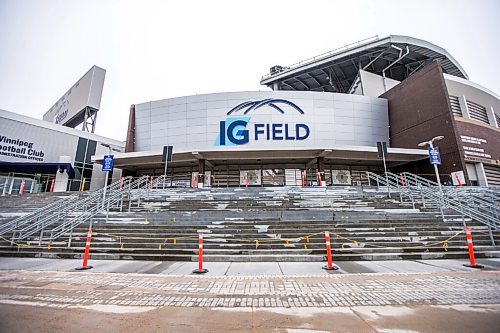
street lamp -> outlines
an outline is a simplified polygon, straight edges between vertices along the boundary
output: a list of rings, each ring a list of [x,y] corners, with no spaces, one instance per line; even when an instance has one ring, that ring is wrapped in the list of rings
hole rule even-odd
[[[441,135],[439,136],[437,136],[428,141],[425,141],[418,144],[419,147],[423,147],[427,145],[432,149],[434,148],[433,142],[441,140],[445,137]],[[441,183],[439,175],[437,163],[433,163],[437,181],[439,188],[439,190],[442,197],[443,192],[442,191]]]

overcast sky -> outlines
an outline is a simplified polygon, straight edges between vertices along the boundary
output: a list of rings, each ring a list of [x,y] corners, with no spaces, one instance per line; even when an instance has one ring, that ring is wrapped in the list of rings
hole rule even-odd
[[[430,0],[408,1],[262,1],[258,0],[246,1],[122,1],[50,1],[0,0],[0,108],[39,119],[93,64],[107,70],[101,106],[97,120],[96,133],[120,140],[125,140],[130,104],[193,94],[248,90],[269,90],[258,82],[273,64],[288,65],[353,42],[373,36],[406,35],[426,40],[444,48],[462,65],[471,80],[499,94],[500,90],[500,1],[444,1]]]

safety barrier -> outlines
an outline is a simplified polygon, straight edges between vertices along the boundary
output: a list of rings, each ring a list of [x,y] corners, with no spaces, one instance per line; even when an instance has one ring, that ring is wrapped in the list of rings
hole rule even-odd
[[[322,269],[329,270],[336,270],[340,269],[336,266],[333,266],[331,250],[331,248],[330,233],[327,231],[325,231],[325,241],[327,256],[327,265],[322,267],[324,268]]]
[[[470,264],[465,264],[463,265],[469,267],[474,268],[481,268],[485,267],[481,265],[476,263],[472,239],[471,231],[470,227],[467,226],[465,229],[469,255]]]
[[[89,228],[87,236],[85,249],[82,266],[74,269],[79,270],[85,270],[93,268],[93,266],[89,266],[88,264],[88,260],[90,249],[91,240],[92,234],[92,225],[90,225]]]
[[[448,250],[448,243],[453,239],[461,235],[465,232],[467,236],[467,242],[471,263],[468,267],[481,268],[481,265],[476,264],[473,251],[470,227],[467,227],[442,240],[421,245],[415,246],[411,246],[405,245],[409,242],[398,242],[391,246],[380,245],[380,242],[360,242],[331,231],[323,231],[294,238],[281,238],[271,239],[267,238],[249,239],[228,238],[224,241],[231,242],[240,242],[255,243],[256,249],[263,243],[280,243],[285,246],[292,242],[299,242],[304,241],[304,250],[308,250],[307,244],[311,243],[311,238],[324,234],[325,238],[325,243],[327,264],[322,268],[328,270],[337,270],[338,266],[334,265],[332,257],[331,236],[335,237],[339,240],[344,240],[353,245],[353,248],[362,247],[369,247],[383,249],[388,249],[399,248],[407,250],[412,249],[419,249],[426,250],[440,246],[446,253]],[[107,233],[93,232],[90,225],[87,235],[82,267],[80,269],[85,267],[92,268],[88,264],[91,237],[109,237],[119,240],[119,248],[124,250],[124,240],[141,240],[158,241],[158,250],[162,251],[170,244],[175,247],[177,244],[178,240],[190,240],[194,241],[198,238],[198,268],[192,273],[205,273],[209,271],[203,267],[203,243],[204,237],[211,238],[210,234],[199,233],[198,236],[182,236],[174,235],[162,237],[144,237],[117,235]],[[0,236],[0,239],[10,242],[20,250],[22,248],[29,248],[46,249],[49,251],[56,247],[50,243],[46,246],[38,246],[26,243],[15,242],[5,237]],[[344,250],[344,242],[337,250]]]
[[[198,246],[198,268],[194,270],[193,269],[193,273],[198,274],[203,274],[208,272],[208,270],[203,268],[203,233],[199,233]]]

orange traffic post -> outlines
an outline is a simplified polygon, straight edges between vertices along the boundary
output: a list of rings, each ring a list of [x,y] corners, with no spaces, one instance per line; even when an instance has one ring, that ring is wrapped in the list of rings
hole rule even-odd
[[[317,177],[319,186],[321,187],[323,186],[320,172],[317,172]]]
[[[305,176],[303,171],[301,171],[301,175],[302,187],[305,187]]]
[[[199,233],[198,246],[199,244],[198,258],[198,269],[193,270],[193,273],[198,274],[203,274],[208,272],[208,270],[203,268],[203,234],[201,233]]]
[[[337,266],[333,265],[332,259],[331,248],[330,234],[329,231],[325,231],[325,239],[327,255],[327,265],[323,266],[323,269],[328,270],[337,270],[340,268]]]
[[[92,231],[92,225],[90,225],[89,228],[87,236],[85,249],[84,256],[83,260],[82,267],[74,268],[77,270],[85,270],[93,268],[93,266],[89,266],[88,263],[88,259],[90,248],[91,239]]]
[[[468,248],[470,263],[471,264],[464,264],[464,266],[474,268],[484,268],[484,266],[479,264],[477,264],[476,265],[474,252],[472,239],[471,230],[469,226],[466,226],[465,231],[466,229],[466,236]]]
[[[248,188],[249,182],[248,177],[248,173],[245,173],[245,184],[246,188]]]
[[[402,185],[402,187],[405,187],[404,176],[403,178],[403,173],[400,173],[400,177]]]
[[[53,192],[54,187],[55,183],[55,179],[53,179],[50,187],[50,192]]]
[[[23,195],[24,194],[25,184],[25,180],[23,180],[20,187],[19,194],[19,195]]]

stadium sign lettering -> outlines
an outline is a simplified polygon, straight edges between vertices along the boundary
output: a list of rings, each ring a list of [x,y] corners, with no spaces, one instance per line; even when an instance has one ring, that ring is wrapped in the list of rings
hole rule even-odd
[[[290,124],[286,123],[254,123],[249,126],[250,116],[242,116],[240,117],[229,117],[219,123],[219,134],[215,142],[214,146],[231,146],[247,144],[252,140],[257,141],[261,140],[274,141],[283,141],[304,140],[308,138],[310,134],[310,129],[308,125],[303,123]],[[250,101],[242,103],[230,110],[227,115],[234,113],[241,110],[245,110],[243,114],[245,115],[252,111],[264,106],[268,106],[283,114],[285,113],[279,104],[285,104],[302,114],[305,114],[298,106],[289,101],[281,99],[267,99],[259,101]]]

